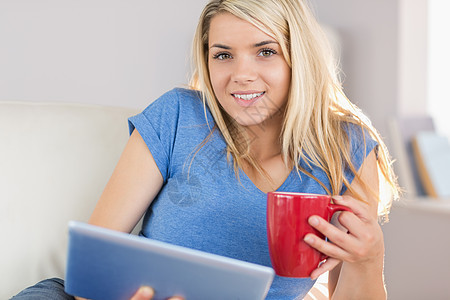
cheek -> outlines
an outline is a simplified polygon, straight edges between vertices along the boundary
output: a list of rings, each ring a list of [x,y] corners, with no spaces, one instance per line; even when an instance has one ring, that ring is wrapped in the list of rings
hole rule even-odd
[[[213,87],[217,84],[218,80],[218,72],[216,67],[209,65],[208,67],[209,71],[209,75],[211,83],[213,86]]]
[[[220,70],[220,68],[213,66],[209,68],[209,73],[211,84],[216,95],[217,94],[223,93],[226,87],[227,82],[226,78],[226,74],[225,72]]]
[[[271,75],[265,77],[265,79],[266,83],[270,86],[272,91],[276,91],[277,94],[284,94],[288,92],[290,85],[290,76],[287,76],[285,73],[281,72],[273,72],[268,74],[270,74]]]
[[[285,78],[284,84],[284,88],[286,92],[287,93],[288,93],[290,88],[291,83],[291,79],[290,72]]]
[[[260,73],[265,79],[265,80],[273,86],[275,86],[278,88],[283,87],[290,84],[291,70],[284,60],[280,58],[280,59],[274,61],[264,66]]]
[[[283,68],[279,68],[281,69],[278,69],[278,72],[274,72],[271,77],[273,82],[278,85],[278,89],[283,90],[287,92],[290,86],[291,82],[291,74],[290,69]]]

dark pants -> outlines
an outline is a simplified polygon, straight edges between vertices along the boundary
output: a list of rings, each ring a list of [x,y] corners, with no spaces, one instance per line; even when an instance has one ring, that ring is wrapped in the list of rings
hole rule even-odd
[[[64,290],[64,280],[57,278],[53,278],[51,279],[47,279],[40,282],[33,286],[31,286],[22,291],[11,299],[14,300],[45,300],[74,300],[74,297],[65,293]]]

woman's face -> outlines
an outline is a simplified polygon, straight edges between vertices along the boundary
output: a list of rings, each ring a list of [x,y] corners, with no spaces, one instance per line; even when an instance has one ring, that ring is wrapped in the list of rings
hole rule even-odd
[[[280,125],[284,110],[287,101],[290,83],[291,71],[284,58],[280,46],[277,41],[248,22],[227,13],[221,13],[212,18],[209,31],[209,43],[208,64],[211,81],[214,92],[219,102],[223,108],[235,121],[244,126],[269,126],[273,124]]]

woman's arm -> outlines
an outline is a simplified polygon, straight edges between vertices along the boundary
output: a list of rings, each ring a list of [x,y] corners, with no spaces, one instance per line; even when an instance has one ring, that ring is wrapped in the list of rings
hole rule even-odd
[[[114,171],[101,196],[90,218],[89,223],[119,231],[127,232],[131,232],[147,209],[161,188],[163,183],[163,178],[147,146],[138,131],[134,129]]]
[[[147,209],[163,185],[163,178],[147,146],[138,131],[134,130],[123,152],[115,169],[102,194],[93,212],[89,221],[91,224],[125,232],[131,232]],[[130,300],[148,300],[153,298],[154,292],[150,287],[142,286]],[[183,300],[179,297],[173,297],[169,300]],[[78,300],[87,300],[83,298],[74,297]]]
[[[310,218],[311,225],[327,236],[332,243],[326,242],[313,235],[307,235],[312,240],[307,243],[330,257],[324,264],[312,273],[313,278],[329,270],[329,280],[330,298],[335,299],[386,299],[386,294],[383,277],[384,251],[384,246],[382,230],[378,222],[377,213],[378,203],[376,197],[369,191],[364,188],[360,180],[355,178],[351,185],[353,189],[361,195],[367,203],[357,200],[348,191],[341,197],[334,197],[335,203],[350,207],[353,212],[342,212],[338,218],[339,222],[349,233],[344,232],[333,225],[320,218],[314,217]],[[378,192],[379,183],[375,152],[373,150],[367,157],[359,171],[362,181],[366,182],[374,191]],[[315,219],[318,223],[314,224]]]

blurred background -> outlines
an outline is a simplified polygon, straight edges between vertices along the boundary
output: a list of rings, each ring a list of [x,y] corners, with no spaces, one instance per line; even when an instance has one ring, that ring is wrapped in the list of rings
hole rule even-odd
[[[450,187],[448,140],[450,133],[448,74],[450,67],[449,11],[449,0],[310,0],[312,7],[335,45],[342,66],[345,92],[370,118],[381,133],[396,160],[395,167],[406,193],[393,207],[390,222],[383,226],[386,239],[386,281],[390,299],[446,299],[450,293],[450,260],[446,257],[450,250],[450,240],[445,230],[450,227],[450,194],[434,186],[434,194],[424,185],[423,176],[434,171],[423,172],[417,165],[417,157],[410,142],[422,132],[430,132],[441,142],[438,178]],[[198,18],[206,0],[174,0],[170,1],[136,0],[123,1],[115,0],[0,0],[0,100],[47,102],[71,102],[135,108],[142,109],[164,92],[176,86],[185,86],[188,81],[190,66],[190,45]]]

